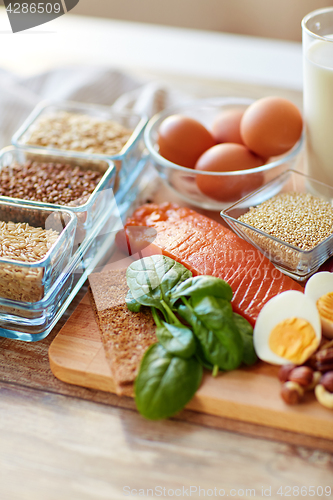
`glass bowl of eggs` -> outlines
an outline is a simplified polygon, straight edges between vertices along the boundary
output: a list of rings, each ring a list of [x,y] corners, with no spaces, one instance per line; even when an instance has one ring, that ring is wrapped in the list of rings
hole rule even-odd
[[[145,143],[150,155],[150,159],[161,177],[170,188],[188,204],[210,210],[222,210],[268,182],[286,170],[292,168],[297,168],[303,144],[303,123],[301,113],[293,103],[280,97],[269,97],[257,100],[232,97],[196,100],[169,108],[154,116],[148,123],[144,133]]]

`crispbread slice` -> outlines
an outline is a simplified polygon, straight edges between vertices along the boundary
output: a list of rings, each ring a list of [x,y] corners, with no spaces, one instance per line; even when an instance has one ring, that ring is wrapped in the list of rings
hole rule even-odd
[[[117,394],[128,394],[137,374],[143,354],[149,346],[157,341],[155,333],[155,324],[149,308],[142,308],[142,312],[134,313],[128,310],[125,301],[128,290],[126,279],[126,269],[115,269],[95,273],[89,276],[92,303],[98,325],[100,330],[103,343],[114,381],[117,387]]]

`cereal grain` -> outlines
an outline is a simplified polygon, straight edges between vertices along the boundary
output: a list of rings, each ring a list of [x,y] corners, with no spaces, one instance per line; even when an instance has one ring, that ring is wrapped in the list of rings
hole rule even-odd
[[[103,154],[112,156],[120,152],[131,136],[132,131],[112,120],[105,120],[84,114],[61,111],[40,117],[32,127],[31,133],[27,141],[28,144],[64,150],[79,151],[92,154]]]
[[[296,247],[303,250],[310,250],[327,238],[333,234],[333,207],[329,202],[321,198],[308,193],[304,193],[289,192],[277,195],[255,207],[250,207],[249,211],[238,218],[249,225]]]
[[[60,233],[51,229],[46,230],[40,227],[36,228],[26,223],[17,223],[0,221],[0,258],[27,263],[37,262],[41,260],[55,243]],[[4,263],[0,262],[0,297],[20,301],[31,302],[35,302],[41,299],[44,292],[44,288],[42,283],[43,273],[43,267],[20,267],[14,264]]]

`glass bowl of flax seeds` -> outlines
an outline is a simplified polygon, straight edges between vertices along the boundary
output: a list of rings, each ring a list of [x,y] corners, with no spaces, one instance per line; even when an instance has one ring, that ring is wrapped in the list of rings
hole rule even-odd
[[[222,217],[234,231],[239,236],[252,244],[258,249],[279,269],[284,273],[299,281],[306,281],[333,253],[333,188],[297,171],[289,170],[221,212]]]

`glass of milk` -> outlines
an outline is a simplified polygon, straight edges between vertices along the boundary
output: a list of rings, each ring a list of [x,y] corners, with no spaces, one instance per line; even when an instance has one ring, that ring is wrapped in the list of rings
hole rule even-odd
[[[306,172],[312,177],[333,187],[333,7],[329,8],[320,9],[310,13],[302,20],[303,69],[304,97],[304,114],[306,133]]]

